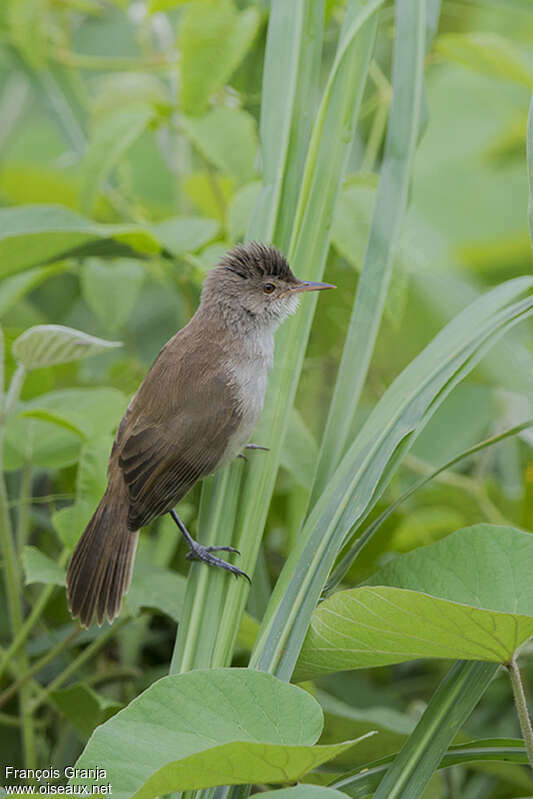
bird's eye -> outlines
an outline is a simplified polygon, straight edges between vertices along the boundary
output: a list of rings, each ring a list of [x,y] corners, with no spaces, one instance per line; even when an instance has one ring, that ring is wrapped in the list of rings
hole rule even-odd
[[[265,294],[271,294],[273,293],[275,289],[275,285],[271,283],[266,283],[263,288]]]

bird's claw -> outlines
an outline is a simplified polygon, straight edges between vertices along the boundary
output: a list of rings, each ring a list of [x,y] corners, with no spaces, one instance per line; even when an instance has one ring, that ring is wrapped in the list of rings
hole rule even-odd
[[[250,578],[244,571],[222,559],[215,556],[211,552],[218,551],[226,551],[240,554],[239,550],[230,546],[204,546],[195,542],[185,557],[189,560],[197,560],[212,566],[218,567],[230,572],[237,577],[242,576],[251,584]]]
[[[251,443],[248,443],[245,447],[245,449],[255,450],[259,450],[267,452],[271,451],[270,450],[269,448],[259,445]]]

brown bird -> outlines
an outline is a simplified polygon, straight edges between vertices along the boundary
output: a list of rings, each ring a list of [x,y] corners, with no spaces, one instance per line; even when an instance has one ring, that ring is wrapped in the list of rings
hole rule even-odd
[[[198,481],[237,456],[248,441],[260,415],[274,351],[273,333],[284,319],[297,310],[300,292],[332,288],[329,284],[297,280],[280,250],[257,242],[234,247],[205,278],[199,307],[189,323],[174,335],[161,350],[128,407],[118,429],[109,460],[107,490],[74,550],[67,573],[67,594],[70,611],[84,627],[91,625],[95,613],[100,626],[106,616],[110,622],[119,614],[123,596],[130,585],[139,529],[169,511],[191,549],[186,556],[246,577],[244,572],[213,554],[216,549],[237,552],[233,547],[204,547],[193,539],[173,509]]]

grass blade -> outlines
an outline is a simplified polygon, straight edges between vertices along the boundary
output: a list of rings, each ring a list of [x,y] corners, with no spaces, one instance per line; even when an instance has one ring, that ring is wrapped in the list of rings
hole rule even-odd
[[[409,184],[421,120],[424,85],[425,26],[426,20],[424,0],[398,0],[396,8],[396,32],[393,69],[393,94],[383,160],[367,249],[324,435],[311,500],[311,506],[316,500],[344,453],[380,324],[406,209]]]
[[[488,762],[528,765],[527,754],[522,739],[484,739],[450,747],[439,763],[438,769],[448,768],[452,766]],[[332,782],[330,787],[336,788],[354,799],[363,799],[374,792],[398,754],[394,754],[387,757],[358,768],[352,773]]]
[[[460,661],[454,665],[433,696],[420,721],[389,769],[374,795],[374,799],[416,799],[421,795],[451,742],[468,718],[488,687],[499,667],[493,664],[471,662],[467,663]]]
[[[352,530],[357,529],[383,492],[405,453],[445,397],[476,364],[491,345],[512,326],[533,313],[533,297],[515,300],[533,285],[533,278],[518,278],[500,286],[484,295],[448,324],[425,349],[393,382],[369,417],[307,519],[274,589],[251,659],[252,667],[272,671],[284,680],[290,678],[313,611],[336,555]]]
[[[311,279],[320,279],[329,245],[330,222],[342,178],[366,79],[368,64],[374,42],[377,23],[376,12],[384,0],[374,0],[363,7],[357,0],[351,0],[347,10],[337,57],[313,129],[289,252],[289,257],[296,273]],[[257,442],[270,445],[270,452],[249,460],[239,505],[239,515],[233,543],[244,553],[239,565],[249,573],[253,572],[279,464],[282,442],[301,367],[314,309],[314,298],[310,297],[297,316],[280,331],[277,345],[276,368],[272,374],[261,423],[254,437]],[[225,665],[230,661],[235,639],[235,627],[242,614],[247,593],[247,585],[221,576],[225,581],[225,602],[209,606],[209,612],[215,620],[218,632],[209,663],[198,659],[189,662],[194,666]],[[227,543],[231,512],[220,514],[220,525],[210,530],[210,534],[217,543]],[[188,636],[186,618],[177,639]],[[331,153],[331,141],[340,142]],[[199,643],[197,651],[209,649]],[[207,579],[212,580],[213,570],[209,570]],[[175,669],[180,658],[174,658]]]
[[[328,596],[342,580],[351,567],[361,550],[375,533],[396,509],[414,493],[441,473],[448,470],[463,460],[501,441],[516,435],[533,425],[533,419],[530,419],[503,432],[484,440],[462,452],[449,461],[414,484],[379,515],[357,540],[355,544],[343,557],[333,572],[324,590],[324,596]]]

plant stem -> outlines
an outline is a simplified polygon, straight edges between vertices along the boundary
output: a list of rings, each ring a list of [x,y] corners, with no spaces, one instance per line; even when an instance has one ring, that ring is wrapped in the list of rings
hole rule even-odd
[[[515,656],[507,666],[509,673],[520,726],[528,757],[531,766],[533,769],[533,730],[528,711],[526,697],[519,669]]]
[[[2,654],[0,658],[0,676],[2,675],[9,662],[19,650],[26,640],[29,634],[39,619],[50,598],[57,586],[53,585],[48,585],[43,588],[41,593],[33,606],[31,611],[25,620],[11,644]],[[65,548],[59,559],[60,565],[65,565],[68,558],[68,552]]]
[[[17,517],[17,523],[16,540],[19,556],[21,556],[23,549],[27,542],[29,536],[30,524],[30,512],[32,479],[32,465],[30,459],[23,464],[21,471],[21,479],[19,495],[19,501]]]
[[[14,533],[9,512],[7,491],[2,466],[4,420],[18,402],[25,375],[25,368],[19,364],[12,378],[2,410],[2,418],[0,422],[0,544],[4,554],[4,571],[11,631],[14,640],[17,637],[23,625],[22,592],[19,564],[15,550]],[[30,686],[25,685],[20,688],[19,701],[19,709],[25,767],[34,768],[36,763],[35,740],[35,733],[30,705],[31,691]],[[28,660],[25,652],[20,654],[19,667],[24,674],[28,669]]]
[[[61,641],[38,660],[23,674],[21,678],[6,689],[0,696],[0,708],[23,686],[25,686],[29,679],[39,672],[42,668],[50,662],[74,640],[79,634],[82,628],[76,628],[72,633]]]
[[[81,652],[79,656],[72,661],[44,690],[31,706],[31,711],[34,712],[47,698],[52,692],[58,688],[88,660],[106,644],[108,640],[130,621],[132,617],[127,615],[117,621],[111,626],[101,635]]]

